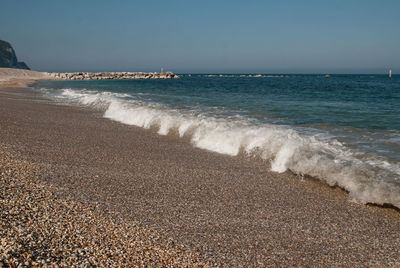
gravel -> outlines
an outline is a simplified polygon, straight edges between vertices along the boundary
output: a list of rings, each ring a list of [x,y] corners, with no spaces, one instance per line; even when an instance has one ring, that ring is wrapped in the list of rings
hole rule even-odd
[[[187,266],[191,267],[204,265],[200,260],[198,253],[191,251],[160,233],[154,230],[144,228],[131,221],[124,221],[117,213],[110,211],[106,212],[94,205],[57,197],[58,188],[39,181],[41,175],[47,173],[44,167],[22,160],[17,156],[0,149],[0,213],[1,217],[0,230],[0,266],[35,266],[56,265],[65,267],[78,266],[139,266],[166,267]]]

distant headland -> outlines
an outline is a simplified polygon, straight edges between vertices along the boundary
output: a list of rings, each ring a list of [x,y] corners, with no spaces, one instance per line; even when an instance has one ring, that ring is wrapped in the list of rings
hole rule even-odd
[[[15,51],[14,50],[10,43],[6,42],[7,41],[0,40],[0,67],[7,68],[12,68],[25,69],[30,70],[30,68],[23,62],[18,62]]]

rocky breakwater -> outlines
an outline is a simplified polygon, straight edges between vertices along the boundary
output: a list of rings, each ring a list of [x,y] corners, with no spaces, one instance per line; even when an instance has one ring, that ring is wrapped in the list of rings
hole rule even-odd
[[[142,72],[100,72],[96,73],[86,72],[75,72],[71,73],[49,73],[54,79],[67,80],[106,80],[115,79],[119,80],[124,79],[175,79],[180,77],[172,72],[164,72],[160,73],[152,72],[148,73]]]

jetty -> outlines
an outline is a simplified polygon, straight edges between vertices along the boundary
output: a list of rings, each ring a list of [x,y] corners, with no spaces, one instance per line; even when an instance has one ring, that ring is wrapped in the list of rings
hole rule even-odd
[[[51,77],[57,80],[110,80],[115,79],[113,80],[132,79],[175,79],[180,77],[172,72],[159,72],[161,73],[153,72],[148,72],[150,73],[142,72],[84,72],[65,72],[63,73],[48,73]]]

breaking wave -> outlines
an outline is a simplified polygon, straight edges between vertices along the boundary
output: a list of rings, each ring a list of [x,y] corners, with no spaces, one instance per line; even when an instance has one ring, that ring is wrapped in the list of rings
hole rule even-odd
[[[385,158],[361,152],[347,147],[338,141],[326,135],[312,134],[287,126],[268,124],[257,125],[244,118],[220,118],[199,112],[175,110],[156,103],[147,103],[132,99],[132,95],[115,93],[68,89],[45,91],[56,98],[76,103],[104,108],[104,117],[129,125],[133,125],[147,129],[155,127],[160,135],[166,135],[173,131],[177,132],[180,137],[188,137],[193,146],[219,153],[235,156],[242,152],[252,155],[256,155],[270,163],[271,170],[275,172],[284,172],[288,170],[300,175],[308,175],[319,179],[332,186],[338,186],[348,191],[352,201],[363,203],[389,204],[400,208],[400,167],[398,163],[392,162]]]

